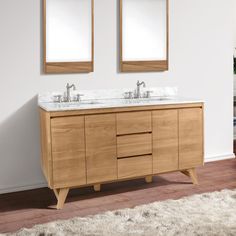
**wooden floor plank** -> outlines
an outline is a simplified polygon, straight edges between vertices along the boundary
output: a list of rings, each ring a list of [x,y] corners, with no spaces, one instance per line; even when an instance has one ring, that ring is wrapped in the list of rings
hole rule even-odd
[[[101,192],[95,193],[92,187],[77,189],[70,191],[69,195],[63,210],[59,211],[55,209],[56,203],[56,199],[52,191],[46,188],[0,195],[0,233],[13,232],[23,227],[29,228],[36,224],[40,224],[61,219],[67,219],[78,216],[82,217],[100,213],[110,210],[120,209],[128,207],[132,207],[143,204],[147,204],[156,201],[161,201],[169,199],[178,199],[185,196],[189,196],[193,194],[216,191],[224,189],[232,189],[236,188],[236,159],[231,159],[222,161],[208,163],[203,167],[197,169],[197,173],[199,181],[199,186],[193,185],[188,177],[180,173],[174,173],[164,174],[154,177],[152,183],[145,183],[145,179],[140,179],[103,185]]]

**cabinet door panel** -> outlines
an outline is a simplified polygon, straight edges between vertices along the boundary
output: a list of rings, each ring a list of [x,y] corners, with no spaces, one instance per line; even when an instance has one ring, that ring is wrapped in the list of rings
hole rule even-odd
[[[203,122],[202,109],[200,108],[193,108],[191,109],[180,109],[179,112],[179,168],[181,169],[185,169],[195,167],[203,164]]]
[[[159,111],[153,111],[152,115],[153,127],[153,173],[159,173],[171,171],[178,170],[178,110],[161,110]]]
[[[84,117],[80,116],[75,117],[67,117],[55,118],[51,120],[52,149],[53,163],[53,178],[54,188],[59,188],[77,186],[86,184],[85,154],[84,128]]]
[[[117,179],[117,168],[116,145],[116,119],[115,114],[107,114],[103,115],[93,115],[85,117],[85,125],[86,147],[86,152],[87,174],[87,180],[88,184],[101,182],[113,180]]]

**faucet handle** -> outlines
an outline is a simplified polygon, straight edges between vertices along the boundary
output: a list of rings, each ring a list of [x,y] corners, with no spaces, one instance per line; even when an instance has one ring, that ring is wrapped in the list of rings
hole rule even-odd
[[[78,93],[72,93],[71,98],[72,101],[75,102],[80,102],[81,101],[81,97],[85,95]]]
[[[62,95],[60,94],[56,95],[53,95],[53,102],[56,103],[61,103],[62,101]]]
[[[124,98],[127,99],[132,99],[133,97],[133,92],[131,91],[127,92],[124,93]]]
[[[151,97],[151,93],[153,93],[153,91],[149,90],[147,92],[146,90],[143,94],[143,98],[150,98]]]

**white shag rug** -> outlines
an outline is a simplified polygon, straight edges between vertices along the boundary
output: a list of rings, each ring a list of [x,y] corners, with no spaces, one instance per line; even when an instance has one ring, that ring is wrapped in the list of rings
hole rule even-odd
[[[224,190],[222,191],[190,196],[177,200],[169,200],[161,202],[157,202],[136,207],[132,209],[123,209],[87,217],[83,218],[79,217],[67,220],[54,222],[41,225],[37,225],[30,229],[23,229],[13,234],[6,235],[28,236],[44,236],[55,235],[62,236],[67,235],[90,236],[166,236],[179,235],[190,236],[194,235],[217,236],[236,235],[236,190]]]

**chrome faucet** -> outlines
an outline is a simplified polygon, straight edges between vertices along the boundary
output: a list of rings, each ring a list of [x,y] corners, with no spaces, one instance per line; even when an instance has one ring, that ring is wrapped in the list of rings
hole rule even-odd
[[[135,93],[135,98],[141,98],[141,93],[140,89],[143,84],[144,89],[146,86],[146,85],[144,81],[141,82],[137,81],[137,87]]]
[[[76,86],[74,84],[70,85],[71,84],[67,83],[66,88],[66,97],[65,95],[66,102],[70,102],[71,100],[70,89],[73,88],[73,90],[76,90]]]

